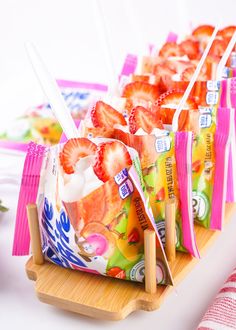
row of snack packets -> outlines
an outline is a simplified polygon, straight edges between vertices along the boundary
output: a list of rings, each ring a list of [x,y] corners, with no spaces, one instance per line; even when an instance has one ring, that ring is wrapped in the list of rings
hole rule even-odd
[[[100,138],[90,140],[86,138],[69,139],[65,144],[59,144],[52,147],[45,147],[31,143],[26,158],[18,206],[15,236],[13,251],[14,255],[28,254],[30,242],[25,207],[30,202],[36,202],[38,207],[43,252],[46,259],[58,265],[88,272],[124,279],[142,282],[144,278],[144,230],[148,228],[156,230],[157,238],[156,242],[157,260],[157,284],[172,284],[172,279],[161,241],[155,226],[151,210],[145,196],[146,192],[144,185],[137,152],[117,140]]]
[[[208,81],[205,75],[205,81],[198,81],[195,85],[186,106],[180,117],[179,126],[180,130],[190,130],[194,132],[193,147],[193,165],[192,169],[193,185],[192,197],[194,218],[200,224],[207,228],[221,229],[223,218],[225,189],[227,177],[226,171],[228,164],[228,146],[233,143],[232,137],[234,118],[234,110],[224,109],[219,109],[219,105],[226,107],[221,101],[225,93],[222,89],[223,82]],[[188,84],[187,80],[173,80],[170,86],[165,83],[166,92],[159,97],[163,83],[163,70],[159,70],[155,76],[149,72],[142,72],[142,76],[133,74],[130,78],[132,82],[122,86],[122,94],[124,101],[123,115],[129,118],[135,117],[142,122],[141,128],[146,128],[146,132],[151,133],[146,121],[153,122],[160,119],[165,126],[170,125],[172,121],[176,106]],[[125,132],[119,132],[118,138],[139,151],[140,159],[147,159],[148,151],[151,153],[153,142],[143,142],[145,138],[139,133],[137,137],[133,135],[125,136]],[[161,171],[162,176],[159,181],[164,180],[166,184],[160,190],[155,190],[150,183],[151,168],[154,176],[156,166],[153,159],[152,167],[143,166],[144,180],[151,197],[156,195],[164,199],[169,197],[166,191],[167,181],[163,179],[166,169]],[[186,65],[182,60],[173,58],[181,55],[172,50],[180,47],[176,45],[166,43],[156,58],[157,62],[161,60],[166,62],[171,59],[171,64],[179,69]],[[226,43],[223,36],[229,29],[220,30],[218,39],[214,43],[210,55],[212,64],[217,64],[224,52],[219,53],[215,63],[212,56],[217,49],[216,45]],[[154,216],[158,224],[158,217],[164,217],[157,205],[153,208]],[[102,126],[92,116],[94,129]],[[206,27],[202,27],[197,30],[201,32],[201,37],[198,42],[202,42],[202,35]],[[213,28],[209,28],[204,41],[211,35]],[[149,145],[143,157],[143,145]],[[180,250],[183,246],[177,240],[177,246]],[[169,49],[172,45],[171,51],[164,53],[163,49]],[[213,74],[214,65],[211,65],[210,73]],[[160,227],[160,235],[163,236],[163,227]],[[193,35],[195,39],[198,34],[195,30]],[[88,122],[87,126],[92,130],[92,126]],[[131,122],[129,130],[134,130]],[[204,48],[203,43],[198,53]],[[235,29],[231,28],[231,36]],[[149,118],[144,117],[149,112]],[[150,180],[145,180],[148,174]],[[179,214],[177,206],[177,220]],[[150,197],[151,204],[155,205]],[[215,219],[219,213],[218,221]],[[159,198],[154,198],[155,203]],[[176,192],[174,196],[178,198]],[[229,33],[227,39],[230,38]]]
[[[126,72],[126,83],[121,76],[122,87],[121,94],[114,97],[104,97],[92,104],[84,120],[80,121],[80,137],[52,147],[44,147],[34,144],[30,145],[26,158],[18,207],[13,253],[17,255],[28,253],[30,244],[25,207],[28,202],[37,202],[38,207],[43,251],[46,259],[56,264],[74,269],[135,281],[144,281],[143,231],[147,228],[155,229],[157,240],[157,284],[172,284],[172,278],[163,247],[165,243],[165,202],[174,198],[176,202],[176,248],[180,251],[199,257],[194,230],[194,219],[206,228],[221,229],[222,225],[226,188],[229,154],[229,145],[232,150],[232,133],[234,129],[234,111],[229,104],[223,104],[225,93],[222,82],[208,81],[197,81],[189,98],[179,117],[179,132],[172,131],[172,123],[176,106],[182,97],[189,81],[173,80],[171,76],[178,74],[186,64],[179,58],[174,58],[171,50],[172,59],[167,61],[176,69],[166,75],[156,65],[164,63],[155,62],[156,73],[137,75],[131,74],[135,63],[133,58]],[[198,53],[200,55],[208,38],[200,36]],[[213,74],[215,61],[211,59],[206,69],[207,74]],[[173,92],[173,84],[182,86]],[[199,61],[197,56],[190,61]]]
[[[156,109],[164,123],[170,124],[175,110],[171,110],[181,97],[184,90],[188,87],[188,82],[194,70],[194,66],[197,58],[204,48],[204,44],[209,38],[213,30],[213,26],[200,26],[192,32],[192,35],[188,37],[180,43],[167,41],[160,51],[148,58],[144,58],[144,63],[158,63],[157,67],[157,71],[150,71],[150,65],[144,66],[140,75],[134,74],[130,78],[134,81],[139,80],[148,83],[152,82],[152,87],[156,86],[156,95],[166,91],[156,100]],[[206,64],[210,61],[211,65],[207,75],[207,69],[203,66],[203,71],[199,77],[199,81],[196,82],[186,105],[189,109],[198,107],[203,113],[207,106],[211,108],[216,106],[234,108],[234,79],[224,79],[219,82],[215,82],[209,81],[209,89],[206,96],[204,82],[215,76],[217,65],[229,41],[236,29],[234,25],[221,30],[213,44],[206,62]],[[235,171],[233,171],[235,160],[235,138],[234,115],[232,112],[230,123],[230,142],[229,167],[226,201],[235,201]],[[228,62],[229,66],[222,75],[226,78],[234,77],[235,71],[235,52],[232,52]],[[180,129],[184,128],[184,124],[191,111],[183,112],[181,122],[178,124]],[[188,46],[186,51],[187,59],[181,55],[181,47]],[[199,119],[202,121],[207,118],[210,120],[211,116],[202,114]],[[155,102],[149,97],[148,101]],[[214,125],[212,122],[212,130],[214,130]],[[193,46],[197,43],[198,47]],[[190,61],[194,59],[195,63]],[[211,86],[215,86],[212,90]],[[138,103],[136,98],[136,105]]]

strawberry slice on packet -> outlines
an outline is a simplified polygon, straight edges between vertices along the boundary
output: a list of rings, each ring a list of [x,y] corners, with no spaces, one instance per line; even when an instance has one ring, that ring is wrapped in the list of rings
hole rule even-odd
[[[96,152],[95,163],[93,167],[95,173],[99,179],[105,182],[112,178],[117,174],[124,168],[129,168],[132,164],[132,160],[128,151],[126,147],[122,142],[116,141],[108,141],[110,142],[105,142],[98,145]]]
[[[132,77],[132,82],[139,81],[149,83],[150,75],[148,74],[143,74],[139,75],[137,74],[133,74]]]
[[[215,28],[211,25],[200,25],[192,31],[192,36],[197,40],[200,42],[200,49],[202,53],[205,48],[209,39],[213,33],[214,29]]]
[[[182,72],[181,77],[181,81],[190,81],[196,69],[195,67],[191,67],[187,68]],[[202,70],[198,76],[198,80],[201,81],[205,81],[211,78],[207,76],[207,73],[206,73]]]
[[[84,136],[91,138],[99,137],[108,138],[113,138],[114,134],[114,129],[110,127],[85,127]]]
[[[211,36],[214,30],[214,27],[211,25],[201,25],[199,26],[192,31],[192,35],[198,39],[198,40],[207,39]]]
[[[232,25],[233,26],[228,26],[219,31],[217,35],[219,36],[228,44],[233,35],[236,30],[236,26]],[[235,52],[236,50],[236,46],[235,44],[233,51]]]
[[[200,51],[199,47],[199,43],[200,42],[196,41],[190,39],[189,39],[182,41],[179,46],[184,55],[187,55],[189,59],[197,59],[199,57]]]
[[[129,83],[125,86],[123,92],[122,97],[124,97],[128,99],[137,99],[142,100],[153,103],[158,99],[159,95],[159,91],[157,86],[141,81],[137,81]]]
[[[166,58],[171,57],[179,57],[184,55],[183,51],[182,50],[178,44],[174,42],[166,42],[162,47],[159,52],[159,56]]]
[[[94,155],[96,151],[97,147],[96,144],[95,144],[86,138],[72,138],[66,142],[60,154],[60,160],[61,166],[62,166],[65,173],[70,174],[74,173],[75,171],[75,166],[76,164],[80,159],[90,155]]]
[[[213,43],[210,49],[209,54],[211,56],[222,57],[227,47],[227,42],[225,40],[221,39],[215,39],[213,42]]]
[[[114,124],[126,125],[126,123],[125,119],[122,114],[115,109],[109,105],[102,101],[98,101],[94,107],[91,112],[91,119],[94,126],[95,127],[100,127],[113,128]]]
[[[166,60],[161,63],[158,63],[154,65],[153,69],[153,73],[159,80],[158,89],[161,94],[167,91],[168,90],[168,86],[170,85],[172,81],[172,77],[177,73],[176,67],[171,63],[169,63],[173,61],[168,61]]]
[[[176,74],[176,70],[166,63],[159,63],[155,65],[153,69],[153,74],[161,76],[165,75],[166,77],[166,75],[171,76]]]
[[[145,108],[141,106],[138,106],[132,109],[129,119],[129,129],[131,134],[135,134],[139,128],[143,128],[142,129],[149,134],[150,134],[154,128],[164,129],[162,128],[164,128],[162,123],[157,116],[156,116],[151,112]]]
[[[157,102],[153,108],[153,111],[158,118],[165,124],[171,125],[172,123],[173,117],[176,110],[177,106],[181,100],[184,94],[184,91],[180,90],[173,90],[175,89],[168,91],[160,96]],[[184,110],[180,113],[179,122],[179,130],[185,130],[189,122],[189,110],[198,110],[198,107],[196,103],[192,97],[189,97],[186,102],[184,108]]]
[[[233,26],[228,26],[220,30],[217,34],[218,35],[222,37],[224,39],[231,39],[231,38],[236,30],[236,26],[232,25]]]

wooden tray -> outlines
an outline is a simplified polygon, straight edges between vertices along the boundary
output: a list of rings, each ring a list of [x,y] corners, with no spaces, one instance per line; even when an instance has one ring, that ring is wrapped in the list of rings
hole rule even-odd
[[[29,279],[36,281],[35,287],[36,293],[40,301],[50,304],[63,309],[96,318],[110,320],[118,320],[123,319],[132,312],[138,310],[152,311],[159,308],[163,300],[171,291],[173,287],[158,286],[156,293],[152,294],[145,292],[143,284],[130,282],[81,272],[62,268],[46,261],[41,265],[35,265],[31,257],[26,264],[26,272]],[[198,261],[198,260],[184,253],[177,253],[175,261],[171,263],[171,268],[173,275],[175,285],[179,283]],[[197,242],[201,256],[218,236],[221,232],[215,232],[196,226],[196,232]],[[225,222],[229,221],[234,210],[236,210],[236,204],[226,204]]]

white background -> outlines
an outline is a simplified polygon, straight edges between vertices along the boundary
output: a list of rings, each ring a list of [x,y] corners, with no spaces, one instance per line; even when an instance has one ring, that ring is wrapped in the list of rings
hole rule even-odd
[[[161,45],[170,30],[181,34],[189,32],[189,27],[202,23],[218,24],[221,26],[235,23],[235,0],[214,1],[210,0],[178,0],[174,1],[166,0],[104,0],[100,1],[107,29],[106,39],[100,28],[100,23],[95,0],[0,0],[0,109],[1,113],[0,128],[4,126],[10,118],[25,111],[29,106],[41,103],[42,99],[41,91],[35,78],[23,46],[26,41],[33,41],[36,45],[55,78],[60,78],[81,81],[89,81],[105,83],[109,82],[111,69],[109,63],[113,62],[113,70],[117,75],[120,71],[127,51],[142,54],[147,52],[149,43]],[[109,41],[109,51],[106,50],[105,39]],[[112,61],[108,61],[107,53],[110,53]]]
[[[110,78],[110,71],[119,74],[126,52],[147,53],[147,43],[161,45],[170,30],[179,33],[186,31],[192,26],[202,23],[218,23],[222,26],[235,23],[236,0],[214,1],[194,0],[188,1],[132,0],[104,0],[100,2],[105,18],[109,50],[107,50],[100,25],[96,4],[91,0],[0,0],[0,128],[5,126],[10,119],[23,113],[28,107],[42,102],[43,96],[29,64],[24,48],[25,41],[31,40],[37,45],[44,59],[54,76],[58,78],[82,81],[108,83]],[[125,329],[132,328],[141,329],[154,327],[163,330],[190,330],[195,329],[211,301],[230,272],[236,265],[236,242],[235,238],[236,224],[235,218],[208,253],[188,276],[166,300],[160,311],[135,313],[124,321],[116,323],[96,321],[74,314],[62,311],[40,303],[35,296],[33,283],[26,278],[24,270],[25,258],[12,258],[11,253],[18,188],[13,186],[0,185],[0,196],[10,207],[10,212],[0,217],[0,329],[68,329]],[[16,173],[20,173],[21,162],[9,159]],[[1,155],[0,164],[7,162]],[[111,54],[112,66],[110,64],[108,54]]]

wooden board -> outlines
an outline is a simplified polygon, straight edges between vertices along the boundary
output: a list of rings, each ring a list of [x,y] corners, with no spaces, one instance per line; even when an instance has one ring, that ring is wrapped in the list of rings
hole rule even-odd
[[[136,310],[140,310],[151,311],[159,308],[163,300],[171,291],[173,287],[158,286],[156,293],[152,294],[145,292],[144,285],[140,283],[135,283],[117,279],[100,276],[62,268],[46,261],[43,265],[35,265],[30,257],[26,265],[26,271],[29,279],[36,281],[35,290],[40,301],[50,304],[63,309],[82,314],[95,318],[111,320],[118,320],[123,319],[132,312]],[[198,260],[184,253],[177,253],[176,260],[171,265],[175,285],[179,283],[198,261]],[[197,242],[201,256],[218,236],[221,232],[215,232],[196,226],[196,232]],[[229,221],[231,215],[236,209],[236,204],[227,204],[226,209],[225,222]]]

